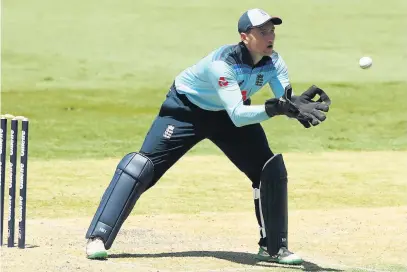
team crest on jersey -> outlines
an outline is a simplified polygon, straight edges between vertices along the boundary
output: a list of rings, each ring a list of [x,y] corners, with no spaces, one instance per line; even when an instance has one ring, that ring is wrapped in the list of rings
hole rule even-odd
[[[226,77],[220,77],[218,83],[220,87],[224,87],[228,86],[228,81],[224,78]]]
[[[263,74],[258,74],[256,78],[256,82],[255,85],[258,86],[263,86],[264,76]]]

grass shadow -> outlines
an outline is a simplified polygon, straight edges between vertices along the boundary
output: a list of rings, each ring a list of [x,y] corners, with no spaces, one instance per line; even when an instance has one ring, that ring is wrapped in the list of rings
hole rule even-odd
[[[25,248],[36,248],[40,246],[37,245],[26,245]]]
[[[255,259],[256,254],[240,252],[222,251],[185,251],[183,252],[152,253],[150,254],[138,254],[128,253],[110,254],[108,257],[112,259],[117,258],[166,258],[183,257],[181,258],[190,257],[211,257],[229,261],[232,262],[245,265],[268,267],[276,267],[283,268],[296,269],[300,271],[333,271],[337,272],[344,271],[339,269],[322,267],[314,263],[308,261],[304,261],[303,265],[297,266],[281,265],[273,263],[261,262]]]
[[[37,248],[40,246],[36,245],[27,244],[23,249],[26,249]],[[2,244],[4,245],[0,247],[4,248],[2,247],[7,248],[5,247],[10,248],[18,248],[18,244],[16,243],[14,243],[13,247],[8,247],[8,245],[6,244]]]

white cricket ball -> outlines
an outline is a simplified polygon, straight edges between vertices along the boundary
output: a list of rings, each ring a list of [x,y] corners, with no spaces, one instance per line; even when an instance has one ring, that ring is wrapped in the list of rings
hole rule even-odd
[[[362,69],[366,69],[371,67],[373,62],[371,58],[367,56],[364,57],[363,57],[359,60],[359,64]]]

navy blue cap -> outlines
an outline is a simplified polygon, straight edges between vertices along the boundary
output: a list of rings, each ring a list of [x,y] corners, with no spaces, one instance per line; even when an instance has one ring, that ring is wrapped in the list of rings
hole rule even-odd
[[[256,27],[258,27],[270,21],[275,25],[279,25],[282,23],[282,19],[278,17],[272,16],[271,16],[263,10],[257,8],[255,9],[251,9],[245,12],[240,18],[238,22],[238,29],[239,33],[243,33],[248,32],[251,28]]]

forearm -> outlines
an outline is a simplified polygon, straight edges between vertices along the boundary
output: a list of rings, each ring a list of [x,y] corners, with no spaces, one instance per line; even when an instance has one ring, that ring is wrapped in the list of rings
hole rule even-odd
[[[265,110],[265,106],[263,105],[259,105],[247,106],[242,104],[240,105],[233,108],[234,109],[227,110],[230,117],[235,126],[239,127],[252,124],[259,123],[268,119],[269,119],[269,117],[266,112]]]

